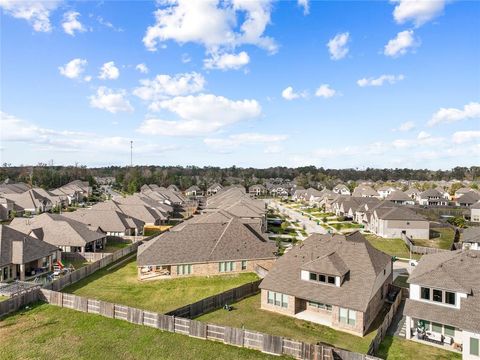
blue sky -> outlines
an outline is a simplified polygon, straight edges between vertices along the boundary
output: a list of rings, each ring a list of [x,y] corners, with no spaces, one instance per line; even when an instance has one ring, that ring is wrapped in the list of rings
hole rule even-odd
[[[134,163],[141,164],[239,166],[263,167],[317,165],[331,168],[402,167],[442,169],[480,164],[480,32],[478,28],[480,1],[413,0],[387,1],[259,1],[255,0],[126,2],[114,1],[49,2],[0,0],[1,18],[1,161],[17,165],[51,161],[55,164],[126,165],[130,161],[129,142],[134,140]]]

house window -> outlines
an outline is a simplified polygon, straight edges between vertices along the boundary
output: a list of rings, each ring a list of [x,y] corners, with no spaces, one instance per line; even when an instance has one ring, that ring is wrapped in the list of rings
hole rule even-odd
[[[287,295],[280,293],[269,291],[268,290],[267,299],[267,303],[270,304],[274,305],[279,307],[288,308],[288,295]]]
[[[188,264],[183,264],[185,265],[177,265],[177,275],[188,275],[192,273],[192,265]]]
[[[351,310],[342,308],[340,308],[339,315],[339,322],[345,324],[352,325],[350,326],[355,326],[356,322],[356,311]]]
[[[421,294],[420,292],[421,299],[430,300],[430,290],[429,288],[421,287]]]
[[[449,336],[450,336],[454,337],[455,335],[455,327],[450,326],[446,325],[444,327],[444,335]]]
[[[311,281],[317,281],[317,274],[313,273],[310,273],[309,277]]]
[[[346,324],[348,320],[348,309],[340,308],[339,315],[339,322],[342,323]]]
[[[317,308],[320,309],[328,311],[330,311],[332,310],[332,306],[328,304],[313,302],[309,301],[308,303],[309,307]]]
[[[319,277],[318,281],[322,282],[326,282],[326,276],[324,275],[319,275]]]
[[[479,339],[477,338],[470,338],[470,355],[478,356],[480,355],[479,350]]]
[[[435,289],[433,291],[433,301],[438,302],[443,302],[443,292],[441,290]]]
[[[442,324],[437,324],[439,323],[432,322],[432,331],[438,333],[442,334]]]
[[[455,305],[456,301],[456,298],[455,293],[446,291],[448,292],[445,292],[445,303],[452,305]]]
[[[247,261],[243,260],[241,263],[241,268],[242,270],[246,270],[247,268]]]
[[[228,261],[230,262],[220,262],[219,265],[219,272],[231,272],[235,270],[234,262]]]
[[[356,311],[349,310],[348,313],[348,324],[352,326],[355,326],[356,322]]]
[[[328,283],[331,284],[335,284],[335,277],[328,276]]]
[[[276,293],[269,291],[268,290],[267,299],[267,303],[270,304],[274,304],[274,294]]]

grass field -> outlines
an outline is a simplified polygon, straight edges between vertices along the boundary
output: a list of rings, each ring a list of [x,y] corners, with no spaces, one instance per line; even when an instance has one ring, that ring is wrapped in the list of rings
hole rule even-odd
[[[105,248],[102,252],[108,253],[112,253],[119,250],[129,246],[132,244],[125,243],[113,242],[111,243],[107,243],[106,247]]]
[[[322,342],[327,344],[357,352],[367,353],[370,343],[377,332],[372,332],[363,338],[353,335],[335,330],[328,327],[263,310],[260,310],[260,295],[255,295],[233,304],[234,310],[229,312],[222,309],[200,316],[196,320],[222,325],[226,325],[234,327],[244,327],[248,329],[264,332],[310,343]]]
[[[114,360],[123,359],[193,359],[191,360],[220,358],[227,359],[273,359],[278,357],[270,356],[257,351],[230,346],[217,342],[194,339],[184,335],[162,332],[158,330],[144,326],[134,325],[124,321],[102,317],[98,315],[88,314],[44,304],[34,306],[31,310],[20,312],[6,318],[0,322],[0,346],[1,350],[0,359],[63,359],[110,359]]]
[[[428,240],[415,240],[415,245],[420,246],[433,247],[437,248],[450,250],[454,240],[455,233],[453,229],[448,227],[442,228],[431,228],[431,233],[435,234],[436,236]]]
[[[405,244],[402,239],[390,239],[382,238],[372,234],[366,234],[365,237],[374,247],[390,255],[405,258],[409,258],[410,254],[409,255],[409,250]],[[422,255],[412,254],[412,258],[419,259]]]
[[[406,340],[397,337],[387,336],[381,344],[377,356],[387,360],[410,360],[414,359],[431,360],[458,360],[462,358],[461,354],[451,352],[430,346],[417,343],[412,341]]]
[[[230,275],[206,277],[196,277],[148,281],[140,282],[137,278],[137,272],[136,261],[132,260],[124,265],[111,271],[103,269],[75,284],[68,287],[63,291],[78,295],[102,300],[163,313],[210,296],[258,279],[254,273],[247,273],[236,275]]]
[[[355,224],[350,222],[341,222],[337,223],[329,224],[337,230],[350,229],[359,229],[363,228],[363,226],[359,224]]]
[[[2,296],[0,294],[0,302],[4,301],[8,299],[8,297]]]

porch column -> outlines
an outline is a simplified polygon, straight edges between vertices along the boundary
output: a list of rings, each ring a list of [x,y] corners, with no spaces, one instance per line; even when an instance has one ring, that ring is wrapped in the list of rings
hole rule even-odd
[[[81,247],[80,251],[81,253],[85,253],[85,247]]]
[[[405,326],[406,324],[405,336],[407,340],[410,340],[412,338],[411,333],[411,327],[412,321],[411,317],[407,316],[406,315]]]
[[[96,253],[97,241],[96,239],[93,243],[93,252]]]
[[[24,281],[25,279],[25,264],[20,264],[20,281]]]

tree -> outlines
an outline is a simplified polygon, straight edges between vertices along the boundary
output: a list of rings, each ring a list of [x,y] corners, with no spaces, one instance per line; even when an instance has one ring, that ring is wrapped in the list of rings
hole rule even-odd
[[[459,182],[457,183],[452,184],[449,190],[449,193],[452,197],[455,193],[455,192],[461,188],[462,188],[463,184]]]

